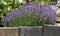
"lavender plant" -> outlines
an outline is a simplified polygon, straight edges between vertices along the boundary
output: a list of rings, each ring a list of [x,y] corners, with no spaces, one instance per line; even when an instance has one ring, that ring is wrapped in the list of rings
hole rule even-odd
[[[19,7],[11,13],[7,13],[4,19],[0,20],[3,22],[1,23],[7,24],[8,22],[9,26],[39,26],[45,24],[55,24],[56,18],[56,11],[51,8],[50,5],[44,5],[40,3],[36,2],[31,2],[33,3],[25,4]]]

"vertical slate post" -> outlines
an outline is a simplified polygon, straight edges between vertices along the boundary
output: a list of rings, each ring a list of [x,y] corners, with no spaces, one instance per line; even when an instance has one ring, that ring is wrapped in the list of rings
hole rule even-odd
[[[60,26],[52,25],[44,25],[44,31],[43,36],[60,36]]]
[[[16,27],[9,27],[3,28],[5,27],[0,27],[0,36],[18,36],[18,28]]]
[[[37,26],[33,27],[25,26],[20,26],[19,29],[19,36],[42,36],[42,26],[39,26],[35,27]]]

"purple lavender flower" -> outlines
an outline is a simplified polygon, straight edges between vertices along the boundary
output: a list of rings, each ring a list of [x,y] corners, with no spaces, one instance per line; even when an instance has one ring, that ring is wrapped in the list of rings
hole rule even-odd
[[[32,2],[32,3],[27,4],[29,5],[25,4],[23,5],[18,8],[11,13],[12,14],[7,13],[7,16],[6,14],[5,19],[1,19],[4,21],[1,22],[5,23],[4,22],[6,23],[22,15],[22,14],[29,13],[27,15],[31,16],[32,13],[35,13],[33,17],[36,18],[41,17],[39,18],[44,19],[45,22],[46,20],[49,16],[49,20],[50,19],[52,23],[55,23],[56,17],[56,11],[54,11],[51,7],[50,9],[50,5],[43,5],[40,3],[36,2]],[[48,16],[47,17],[47,15],[48,15]]]

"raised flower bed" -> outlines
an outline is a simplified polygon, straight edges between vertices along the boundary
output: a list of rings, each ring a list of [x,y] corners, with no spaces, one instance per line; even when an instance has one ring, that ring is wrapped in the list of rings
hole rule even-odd
[[[7,13],[6,16],[4,16],[4,18],[1,21],[2,23],[1,24],[3,24],[5,27],[2,27],[0,28],[0,36],[44,36],[42,35],[43,32],[42,32],[42,27],[41,26],[43,26],[44,24],[55,24],[56,21],[56,11],[51,8],[50,5],[43,5],[43,4],[37,2],[31,2],[31,3],[25,4],[12,11],[11,13]],[[15,27],[18,27],[18,28],[15,28]],[[19,28],[18,26],[20,26]],[[21,27],[21,26],[23,26]],[[14,27],[14,28],[13,28]],[[40,34],[41,33],[41,34]]]
[[[21,6],[13,11],[11,12],[13,13],[7,13],[6,15],[1,21],[4,26],[6,26],[6,28],[2,27],[4,28],[0,28],[0,30],[1,36],[18,36],[18,35],[21,36],[42,36],[42,29],[41,25],[42,26],[45,24],[55,24],[56,18],[56,11],[51,8],[50,5],[44,5],[40,3],[36,2],[32,2],[28,4],[25,4]],[[15,27],[19,27],[17,26],[23,26],[18,28],[20,29],[16,28],[12,28]],[[36,34],[37,32],[38,34]],[[39,34],[40,32],[41,34]],[[37,27],[38,26],[40,27]],[[2,35],[2,34],[3,34],[4,35]]]

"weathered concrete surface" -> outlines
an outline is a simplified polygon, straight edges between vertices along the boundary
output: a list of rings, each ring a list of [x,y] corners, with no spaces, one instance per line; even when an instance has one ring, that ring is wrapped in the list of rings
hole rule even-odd
[[[21,26],[17,28],[10,27],[2,28],[1,26],[0,31],[0,36],[60,36],[60,26],[56,25],[44,25],[43,27],[41,26],[30,26],[32,27],[28,26]],[[57,24],[57,23],[56,22],[56,24]]]
[[[4,32],[1,28],[0,31],[0,36],[3,36],[4,33],[2,32]]]
[[[19,36],[42,36],[42,26],[36,26],[35,27],[23,26],[25,27],[21,26],[19,28]]]
[[[18,28],[14,27],[7,27],[3,28],[5,27],[0,27],[0,36],[18,36]]]
[[[45,25],[44,27],[44,31],[43,36],[60,36],[60,26],[52,25]]]

